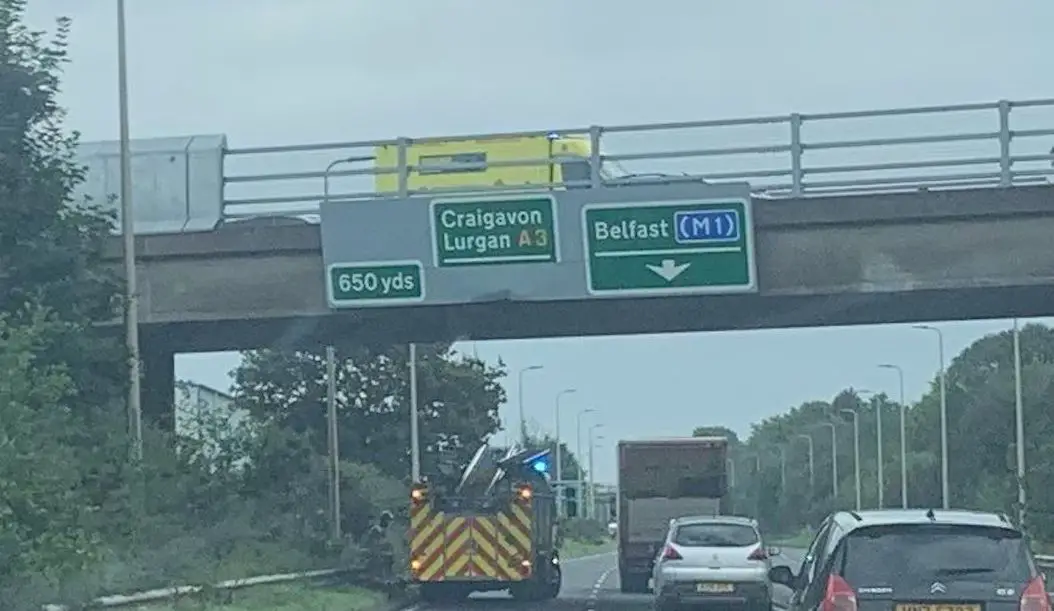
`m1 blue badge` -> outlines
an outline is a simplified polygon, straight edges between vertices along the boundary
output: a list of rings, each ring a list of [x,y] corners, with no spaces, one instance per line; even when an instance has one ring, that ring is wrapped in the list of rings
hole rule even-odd
[[[741,238],[741,222],[738,210],[730,209],[705,209],[701,210],[677,211],[674,218],[676,243],[682,244],[730,242],[738,242]]]

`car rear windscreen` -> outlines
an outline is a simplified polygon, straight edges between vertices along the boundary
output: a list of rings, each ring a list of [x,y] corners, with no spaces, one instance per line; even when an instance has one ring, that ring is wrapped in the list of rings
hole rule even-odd
[[[674,534],[673,541],[677,545],[689,547],[743,547],[753,545],[759,542],[757,533],[753,527],[746,525],[722,523],[691,523],[678,526]]]
[[[850,534],[843,543],[842,564],[840,572],[851,585],[892,585],[915,581],[970,581],[1024,584],[1032,577],[1032,570],[1026,542],[1017,531],[995,527],[930,524],[912,524],[864,528]]]

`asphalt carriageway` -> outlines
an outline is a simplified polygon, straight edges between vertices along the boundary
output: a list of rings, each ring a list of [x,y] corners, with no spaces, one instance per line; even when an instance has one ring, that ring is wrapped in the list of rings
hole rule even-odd
[[[470,609],[482,611],[493,609],[541,609],[545,611],[653,611],[653,596],[649,594],[624,594],[620,592],[616,552],[600,554],[563,560],[563,584],[559,598],[553,600],[526,604],[512,600],[506,593],[488,593],[474,594],[469,600],[446,604],[418,603],[405,611],[448,611]],[[798,548],[781,548],[781,554],[773,559],[773,565],[787,565],[796,571],[806,550]],[[790,589],[777,584],[774,589],[774,607],[785,608],[791,594]]]

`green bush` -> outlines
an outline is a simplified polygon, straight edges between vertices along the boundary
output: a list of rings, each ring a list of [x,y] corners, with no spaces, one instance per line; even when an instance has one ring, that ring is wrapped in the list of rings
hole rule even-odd
[[[565,539],[571,539],[592,544],[599,544],[608,540],[609,536],[605,525],[599,521],[582,518],[571,518],[563,521],[561,531]]]

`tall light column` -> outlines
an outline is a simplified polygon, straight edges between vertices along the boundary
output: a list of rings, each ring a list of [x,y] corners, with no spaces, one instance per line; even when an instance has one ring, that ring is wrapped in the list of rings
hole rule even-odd
[[[521,445],[526,448],[528,440],[524,407],[524,376],[527,372],[540,370],[544,367],[540,365],[530,365],[519,370],[518,375],[518,389],[517,387],[518,399],[519,423]]]
[[[836,507],[838,498],[839,493],[838,482],[839,477],[838,464],[837,433],[837,429],[835,424],[831,422],[822,422],[818,425],[830,428],[832,447],[831,451],[832,479],[832,498]]]
[[[779,452],[780,470],[780,485],[781,497],[786,489],[786,448],[783,444],[778,447]]]
[[[595,494],[595,482],[593,454],[596,442],[604,438],[599,435],[594,437],[593,433],[596,429],[604,427],[602,423],[596,423],[587,429],[587,435],[589,447],[588,472],[588,491],[587,496],[592,500]],[[587,506],[587,514],[592,510]],[[582,498],[580,502],[586,502]]]
[[[409,343],[408,350],[409,385],[410,418],[411,470],[412,483],[420,482],[421,477],[420,450],[419,421],[418,378],[417,374],[418,368],[417,347],[416,343]]]
[[[329,448],[329,459],[330,525],[334,539],[341,538],[340,513],[340,455],[339,432],[336,409],[336,350],[331,346],[326,346],[326,429]],[[410,416],[410,448],[411,470],[416,474],[418,468],[413,466],[417,460],[415,448],[417,444],[417,405],[413,399],[415,382],[414,367],[410,369],[410,391],[411,395]],[[330,204],[330,180],[336,166],[363,161],[372,161],[374,157],[354,156],[331,160],[323,172],[323,203]],[[341,278],[340,282],[351,281]]]
[[[1025,449],[1023,403],[1021,354],[1020,347],[1020,332],[1017,318],[1013,322],[1013,354],[1015,385],[1015,434],[1016,456],[1017,492],[1018,502],[1018,523],[1021,528],[1025,528],[1026,501],[1025,474]]]
[[[808,449],[808,467],[810,491],[810,495],[814,495],[815,484],[814,461],[814,444],[811,435],[805,434],[800,434],[796,437],[806,440]]]
[[[851,414],[853,419],[854,441],[854,477],[855,499],[855,507],[858,512],[862,509],[861,495],[861,484],[859,430],[859,415],[857,411],[852,409],[842,409],[841,412]]]
[[[900,446],[901,495],[902,503],[902,508],[906,509],[908,506],[908,490],[906,456],[906,404],[904,386],[904,374],[903,370],[900,366],[893,364],[881,364],[877,366],[881,368],[894,370],[898,376],[899,398],[900,407],[899,412]]]
[[[579,499],[583,499],[584,495],[585,479],[583,475],[582,461],[584,460],[584,456],[582,452],[582,416],[590,413],[594,413],[596,410],[592,408],[578,410],[576,417],[576,461],[578,466],[577,481],[577,495]]]
[[[565,487],[562,480],[562,458],[561,419],[560,415],[561,405],[561,398],[578,391],[572,387],[561,391],[556,395],[554,408],[555,422],[555,451],[556,473],[556,495],[558,506],[558,514],[562,514],[563,501],[565,496],[564,489]]]
[[[143,453],[141,391],[141,369],[139,338],[139,321],[133,200],[132,189],[127,62],[125,0],[117,0],[117,22],[120,180],[121,220],[125,283],[124,308],[126,331],[126,345],[128,364],[127,416],[130,442],[129,453],[134,463],[140,461]]]
[[[916,325],[912,328],[930,331],[936,334],[938,341],[940,412],[941,474],[942,498],[942,507],[947,510],[950,506],[949,474],[948,437],[946,376],[943,334],[939,328],[929,325]]]

